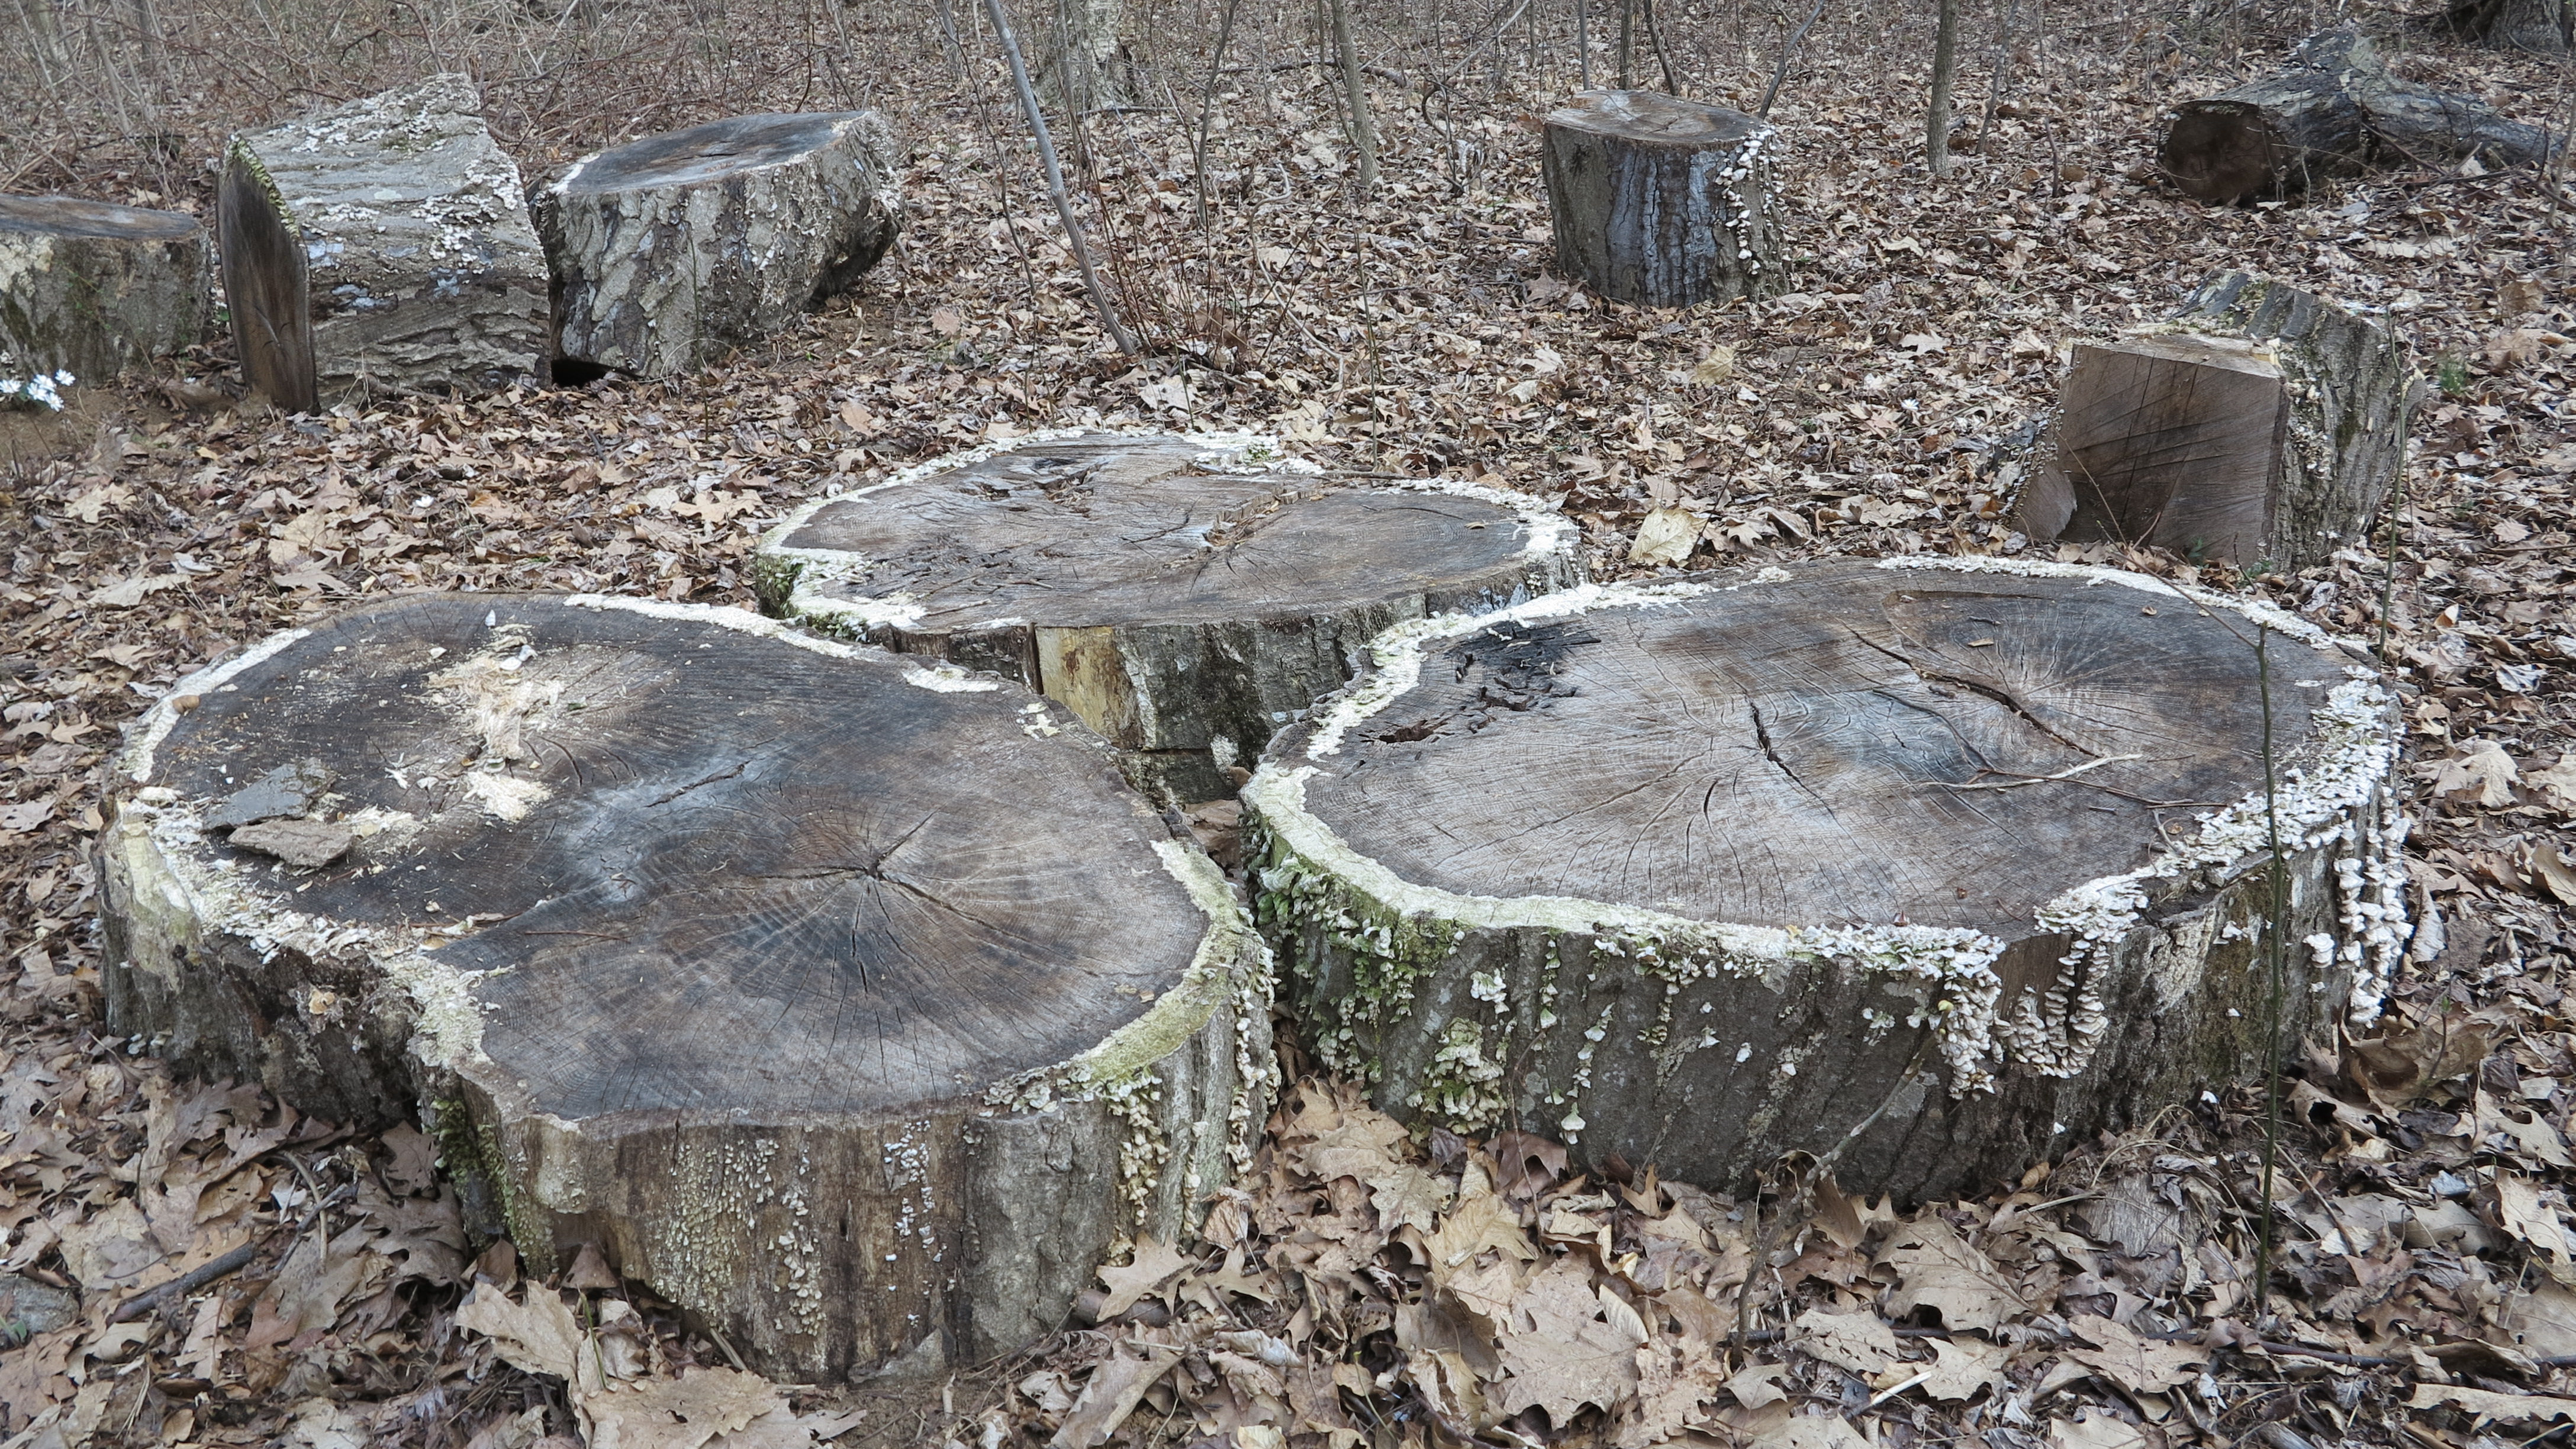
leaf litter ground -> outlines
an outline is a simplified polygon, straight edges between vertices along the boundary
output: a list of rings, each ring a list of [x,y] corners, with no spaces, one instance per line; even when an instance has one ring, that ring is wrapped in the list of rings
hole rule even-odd
[[[2333,186],[2298,206],[2209,211],[2159,186],[2146,159],[2159,109],[2265,68],[2301,17],[2264,25],[2077,9],[1975,57],[1960,94],[1985,98],[1952,179],[1931,182],[1915,157],[1916,25],[1891,49],[1874,16],[1828,17],[1784,90],[1794,290],[1774,301],[1667,314],[1605,304],[1550,271],[1530,118],[1574,82],[1563,36],[1493,45],[1454,19],[1365,32],[1385,159],[1377,195],[1357,197],[1331,91],[1291,26],[1242,22],[1209,117],[1204,223],[1192,144],[1213,16],[1148,28],[1141,107],[1094,116],[1080,139],[1082,208],[1150,357],[1106,351],[989,61],[961,69],[889,17],[877,85],[912,121],[911,230],[894,259],[792,338],[699,377],[283,417],[231,401],[213,353],[154,383],[78,391],[62,416],[0,412],[8,566],[0,581],[0,983],[0,1432],[9,1444],[561,1445],[1092,1444],[1729,1443],[2119,1449],[2190,1441],[2500,1447],[2576,1422],[2576,1256],[2565,1123],[2576,1059],[2562,972],[2576,778],[2563,689],[2576,652],[2568,579],[2567,210],[2537,178],[2414,171]],[[1479,477],[1561,500],[1605,577],[1817,553],[2018,552],[1991,453],[2052,397],[2068,342],[2157,317],[2204,275],[2230,265],[2276,274],[2369,309],[2400,330],[2435,383],[2387,536],[2295,577],[2244,577],[2106,545],[2079,556],[2259,592],[2383,648],[2404,672],[2420,915],[2434,921],[2375,1036],[2313,1045],[2286,1083],[2272,1324],[2252,1329],[2262,1101],[2243,1088],[2070,1151],[1984,1198],[1898,1212],[1821,1187],[1799,1221],[1626,1164],[1580,1176],[1544,1137],[1414,1138],[1339,1083],[1306,1075],[1282,1101],[1250,1182],[1218,1198],[1202,1243],[1130,1245],[1058,1336],[941,1381],[820,1393],[765,1383],[588,1254],[558,1282],[523,1282],[509,1244],[471,1243],[430,1141],[410,1129],[357,1136],[234,1083],[189,1083],[102,1030],[91,866],[99,762],[123,725],[189,667],[352,599],[408,589],[583,589],[746,604],[743,555],[789,506],[948,449],[1065,423],[1261,428],[1344,468]],[[2558,71],[2414,39],[2390,22],[2400,71],[2532,118],[2565,100]],[[1696,95],[1751,104],[1778,38],[1684,12],[1664,33]],[[115,154],[44,143],[59,185],[205,209],[203,194],[148,194]],[[661,98],[657,125],[800,99],[779,93]],[[504,126],[532,174],[569,157]]]

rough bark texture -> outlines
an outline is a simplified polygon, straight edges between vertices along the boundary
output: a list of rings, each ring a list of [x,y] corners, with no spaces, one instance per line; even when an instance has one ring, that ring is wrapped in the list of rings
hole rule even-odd
[[[1497,608],[1575,582],[1579,569],[1573,525],[1530,499],[1461,484],[1395,485],[1343,483],[1283,458],[1269,441],[1235,436],[1081,432],[1040,435],[934,462],[882,485],[807,506],[768,537],[755,560],[754,581],[770,611],[822,629],[1003,674],[1039,688],[1126,752],[1131,776],[1158,793],[1194,801],[1233,793],[1228,767],[1248,768],[1276,728],[1356,672],[1365,643],[1390,625],[1429,613]]]
[[[1047,102],[1077,127],[1085,111],[1123,104],[1128,100],[1125,48],[1121,38],[1124,16],[1124,0],[1041,0],[1029,16],[1030,27],[1039,35],[1039,77]]]
[[[2338,548],[2360,544],[2403,467],[2405,435],[2418,387],[2395,335],[2307,292],[2231,271],[2204,283],[2167,324],[2114,342],[2081,346],[2019,510],[2022,527],[2032,538],[2146,543],[2245,568],[2296,568],[2324,561]]]
[[[104,381],[147,359],[172,354],[200,340],[210,314],[210,246],[204,227],[185,214],[127,207],[68,196],[0,196],[0,378],[67,370],[81,381]]]
[[[1483,619],[1410,627],[1378,645],[1379,669],[1278,738],[1244,796],[1259,921],[1291,970],[1306,1043],[1396,1113],[1466,1131],[1515,1120],[1691,1181],[1739,1184],[1787,1150],[1825,1151],[1887,1104],[1836,1170],[1845,1186],[1917,1197],[1978,1190],[2100,1126],[2133,1123],[2258,1068],[2273,870],[2265,839],[2256,632],[2266,622],[2288,892],[2286,1048],[2375,998],[2404,945],[2402,825],[2382,788],[2393,757],[2385,697],[2345,652],[2299,621],[2107,570],[1902,558],[1660,586],[1577,589]]]
[[[1584,94],[1548,115],[1544,129],[1543,163],[1559,267],[1605,297],[1643,305],[1676,306],[1770,294],[1784,283],[1775,171],[1778,131],[1752,116],[1655,92],[1623,90]]]
[[[647,376],[689,371],[773,334],[830,296],[847,289],[889,249],[902,225],[898,148],[885,119],[872,112],[747,115],[654,136],[585,158],[536,197],[537,220],[553,263],[558,305],[557,346],[561,357]]]
[[[2441,165],[2474,157],[2489,167],[2534,164],[2552,149],[2542,129],[2510,120],[2472,96],[2410,88],[2389,76],[2370,42],[2354,29],[2347,27],[2317,33],[2301,43],[2284,71],[2176,108],[2161,146],[2160,164],[2176,186],[2202,201],[2220,204],[2295,196],[2319,180],[2398,164]]]
[[[2563,52],[2576,47],[2576,5],[2566,0],[2456,0],[2441,18],[2448,28],[2491,46],[2548,53]]]
[[[443,75],[324,113],[235,137],[227,150],[218,200],[224,278],[237,346],[249,384],[291,409],[376,393],[490,392],[545,376],[548,305],[545,261],[530,221],[517,165],[494,143],[481,118],[479,94],[470,76]]]
[[[118,768],[115,816],[102,844],[110,1019],[198,1072],[258,1079],[313,1113],[357,1124],[420,1114],[478,1203],[542,1266],[593,1240],[622,1270],[704,1318],[772,1375],[806,1380],[994,1354],[1054,1325],[1118,1240],[1187,1233],[1205,1196],[1246,1164],[1269,1084],[1267,960],[1219,873],[1116,777],[1107,748],[1033,694],[866,649],[800,636],[747,612],[614,600],[429,594],[289,633],[186,682],[148,717]]]

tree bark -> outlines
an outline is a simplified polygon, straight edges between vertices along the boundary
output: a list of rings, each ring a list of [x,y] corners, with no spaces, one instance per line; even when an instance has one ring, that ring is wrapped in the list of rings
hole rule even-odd
[[[1351,118],[1351,134],[1357,157],[1357,182],[1363,195],[1375,190],[1378,166],[1377,141],[1369,107],[1366,83],[1351,34],[1348,13],[1349,0],[1330,0],[1330,14],[1333,39]]]
[[[536,196],[536,220],[555,270],[558,356],[646,377],[691,371],[774,334],[817,305],[852,286],[890,248],[905,220],[897,182],[901,158],[892,130],[877,112],[762,114],[727,119],[641,139],[582,159]]]
[[[201,339],[210,316],[210,246],[204,227],[185,214],[127,207],[66,196],[0,196],[0,379],[69,370],[80,381],[105,381],[148,359],[171,355]]]
[[[178,685],[122,760],[103,855],[110,1019],[197,1072],[260,1080],[308,1111],[358,1126],[418,1115],[440,1140],[445,1163],[542,1271],[596,1241],[620,1270],[718,1327],[763,1372],[804,1381],[992,1356],[1056,1326],[1112,1245],[1144,1234],[1175,1241],[1249,1159],[1270,1085],[1267,965],[1221,875],[1114,776],[1097,741],[1034,694],[795,633],[745,612],[614,600],[443,594],[401,599],[284,635]]]
[[[2113,541],[2157,546],[2246,569],[2294,569],[2325,561],[2339,548],[2361,544],[2403,465],[2405,436],[2417,389],[2400,342],[2385,329],[2297,289],[2230,271],[2203,285],[2167,324],[2111,342],[2079,345],[2059,408],[2019,504],[2020,527],[2034,540]]]
[[[2576,48],[2576,7],[2567,0],[2456,0],[2441,18],[2450,29],[2491,46],[2558,54]]]
[[[1078,127],[1088,111],[1126,103],[1128,96],[1120,73],[1124,0],[1054,0],[1055,22],[1047,31],[1039,68],[1047,100],[1064,116],[1067,126]]]
[[[1775,171],[1776,129],[1739,112],[1639,90],[1587,94],[1547,115],[1542,156],[1559,266],[1607,298],[1647,306],[1678,306],[1770,294],[1784,281]]]
[[[1950,139],[1953,83],[1956,69],[1958,34],[1958,0],[1940,0],[1926,124],[1927,165],[1932,175],[1943,176],[1951,170]]]
[[[518,167],[493,141],[481,118],[479,94],[471,77],[453,74],[235,138],[227,148],[217,201],[222,270],[238,354],[250,385],[290,410],[312,410],[322,401],[380,393],[490,392],[545,377],[547,306],[546,260],[530,223]]]
[[[2292,197],[2322,180],[2394,164],[2445,165],[2473,157],[2488,167],[2534,164],[2552,150],[2544,131],[2506,118],[2472,96],[2410,89],[2389,76],[2370,42],[2352,27],[2319,32],[2301,43],[2284,71],[2178,107],[2161,144],[2160,163],[2177,188],[2212,204]]]
[[[2374,1004],[2404,945],[2404,879],[2384,691],[2349,674],[2356,657],[2309,630],[2269,640],[2285,860],[2265,852],[2262,716],[2253,615],[2134,574],[1992,560],[1898,559],[1668,585],[1584,589],[1380,642],[1376,672],[1278,737],[1243,797],[1257,917],[1291,975],[1304,1043],[1394,1113],[1466,1132],[1513,1121],[1690,1181],[1740,1186],[1784,1151],[1826,1151],[1880,1111],[1837,1169],[1846,1187],[1919,1198],[1980,1191],[2066,1144],[2262,1069],[2259,945],[2273,889],[2289,891],[2288,1042]]]
[[[1242,437],[1048,433],[934,462],[881,486],[814,503],[794,514],[761,544],[752,573],[766,609],[805,625],[1006,675],[1045,692],[1122,750],[1139,785],[1186,802],[1228,795],[1277,726],[1347,680],[1367,640],[1400,620],[1513,603],[1575,582],[1580,573],[1573,526],[1533,500],[1456,483],[1397,486],[1344,482],[1285,461],[1267,441]]]

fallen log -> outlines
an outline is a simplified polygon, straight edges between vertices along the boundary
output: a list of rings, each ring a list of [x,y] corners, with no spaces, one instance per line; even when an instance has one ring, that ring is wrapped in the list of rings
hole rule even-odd
[[[1227,795],[1279,725],[1352,675],[1367,641],[1395,622],[1434,613],[1493,608],[1573,583],[1580,575],[1573,525],[1530,498],[1452,482],[1405,484],[1340,480],[1283,457],[1270,440],[1241,436],[1074,432],[1038,434],[930,463],[883,484],[807,505],[769,535],[754,558],[754,583],[770,612],[817,628],[1006,675],[1040,689],[1123,750],[1139,785],[1186,802]]]
[[[653,136],[583,158],[535,196],[536,218],[555,272],[558,356],[592,366],[652,377],[691,370],[774,334],[830,297],[846,290],[883,256],[901,230],[900,158],[893,132],[878,112],[745,115]]]
[[[2069,376],[2019,504],[2019,526],[2034,541],[2110,541],[2158,547],[2247,570],[2292,570],[2329,559],[2337,548],[2361,545],[2403,466],[2406,432],[2419,385],[2394,333],[2304,291],[2230,271],[2203,283],[2170,320],[2114,340],[2078,344]]]
[[[2313,34],[2298,46],[2284,71],[2175,108],[2161,145],[2159,163],[2178,189],[2212,204],[2289,199],[2322,180],[2398,164],[2443,167],[2472,158],[2490,168],[2536,164],[2553,149],[2544,130],[2508,119],[2472,96],[2413,88],[2390,76],[2371,43],[2351,26]]]
[[[290,411],[311,411],[326,401],[384,393],[486,393],[545,378],[549,302],[545,260],[530,222],[518,168],[490,137],[472,77],[449,74],[232,139],[217,184],[222,270],[237,352],[248,386]]]
[[[201,339],[210,314],[210,248],[204,227],[186,214],[121,206],[73,196],[0,196],[0,380],[69,371],[78,380],[104,382],[149,359],[171,355]]]
[[[603,599],[438,594],[405,598],[282,635],[186,681],[147,716],[119,764],[102,858],[109,1018],[190,1071],[259,1081],[311,1113],[359,1125],[418,1117],[440,1142],[444,1162],[541,1272],[596,1242],[614,1266],[713,1325],[765,1373],[804,1381],[992,1355],[1055,1327],[1115,1243],[1186,1235],[1212,1192],[1247,1164],[1270,1082],[1266,961],[1218,871],[1116,778],[1107,749],[1040,697],[958,671],[789,632],[748,612]]]
[[[2404,875],[2385,693],[2333,642],[2280,613],[2106,569],[1906,558],[1824,563],[1669,585],[1584,587],[1485,617],[1405,626],[1378,643],[1379,668],[1277,738],[1243,797],[1257,917],[1289,973],[1305,1045],[1399,1116],[1468,1132],[1512,1122],[1697,1183],[1742,1185],[1786,1151],[1829,1151],[1867,1122],[1836,1169],[1845,1187],[1922,1198],[1980,1191],[2100,1128],[2136,1123],[2265,1067],[2266,945],[2283,947],[2283,1054],[2351,1006],[2370,1013],[2405,945]],[[2283,860],[2266,853],[2262,738],[2267,674]]]
[[[1751,116],[1655,91],[1586,92],[1545,118],[1542,158],[1559,267],[1606,298],[1647,306],[1668,307],[1764,295],[1784,286],[1776,172],[1777,130]]]

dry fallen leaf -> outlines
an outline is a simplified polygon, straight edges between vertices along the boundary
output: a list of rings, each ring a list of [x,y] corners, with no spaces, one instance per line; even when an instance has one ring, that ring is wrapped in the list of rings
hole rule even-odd
[[[2528,1247],[2541,1268],[2561,1284],[2576,1286],[2576,1245],[2561,1222],[2559,1193],[2534,1180],[2499,1170],[2494,1179],[2499,1227]]]
[[[2516,764],[2497,741],[2480,739],[2470,742],[2460,753],[2439,763],[2432,785],[2433,791],[2445,799],[2492,809],[2513,803],[2512,785],[2520,778]]]
[[[1686,562],[1696,547],[1707,523],[1701,515],[1677,506],[1669,506],[1650,511],[1641,524],[1629,553],[1630,562],[1645,567],[1678,566]]]
[[[1954,1338],[1950,1340],[1928,1340],[1936,1361],[1919,1385],[1930,1398],[1955,1402],[1969,1399],[1982,1389],[2002,1386],[2007,1381],[2005,1371],[2013,1353],[2011,1346],[1970,1338]]]
[[[1894,1267],[1900,1275],[1900,1289],[1889,1299],[1887,1313],[1898,1318],[1923,1305],[1940,1311],[1944,1327],[1988,1332],[2028,1309],[1982,1251],[1964,1241],[1944,1219],[1928,1211],[1890,1234],[1879,1260]]]
[[[1112,1320],[1196,1264],[1195,1260],[1167,1244],[1148,1237],[1140,1239],[1128,1264],[1102,1266],[1098,1278],[1109,1290],[1095,1317],[1102,1321]]]
[[[2098,1347],[2069,1349],[2069,1357],[2105,1374],[2130,1393],[2159,1392],[2194,1381],[2210,1360],[2210,1353],[2199,1345],[2168,1343],[2147,1339],[2134,1331],[2107,1318],[2087,1314],[2068,1320],[2075,1333]]]
[[[1638,1383],[1634,1353],[1646,1340],[1638,1316],[1605,1287],[1598,1290],[1579,1253],[1559,1259],[1533,1277],[1511,1304],[1498,1349],[1509,1378],[1493,1387],[1493,1398],[1506,1415],[1536,1404],[1545,1410],[1552,1424],[1567,1425],[1585,1403],[1613,1410],[1632,1396]],[[1625,1312],[1614,1319],[1607,1309],[1614,1303]]]
[[[1899,1355],[1899,1346],[1891,1327],[1872,1313],[1835,1314],[1812,1308],[1793,1321],[1790,1342],[1804,1352],[1866,1378],[1876,1374]]]

